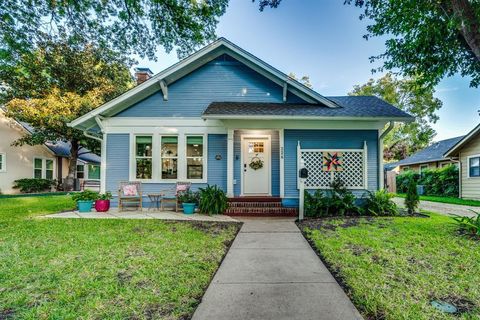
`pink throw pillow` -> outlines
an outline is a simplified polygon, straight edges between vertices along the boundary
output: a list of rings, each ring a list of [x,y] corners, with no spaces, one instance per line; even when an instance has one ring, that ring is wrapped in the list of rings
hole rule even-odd
[[[125,196],[137,196],[138,194],[136,185],[125,185],[123,188],[123,192]]]
[[[176,188],[176,193],[178,194],[180,192],[187,191],[189,189],[189,185],[177,185]]]

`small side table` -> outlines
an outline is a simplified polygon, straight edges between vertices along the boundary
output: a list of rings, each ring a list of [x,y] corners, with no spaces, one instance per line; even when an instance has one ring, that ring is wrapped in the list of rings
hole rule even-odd
[[[149,198],[150,202],[148,210],[149,210],[153,209],[158,211],[160,208],[161,199],[164,195],[160,193],[154,193],[152,194],[147,194],[148,198]]]

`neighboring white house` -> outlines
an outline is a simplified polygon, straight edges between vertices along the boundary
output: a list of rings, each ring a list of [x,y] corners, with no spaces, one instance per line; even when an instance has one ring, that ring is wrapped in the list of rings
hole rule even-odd
[[[18,146],[12,146],[12,143],[26,134],[29,134],[31,129],[26,125],[6,117],[4,111],[0,108],[0,193],[5,194],[19,193],[19,189],[13,189],[14,181],[23,178],[37,178],[50,179],[60,181],[65,178],[68,172],[69,158],[69,144],[62,142],[51,143],[32,146],[28,145]],[[82,154],[77,163],[77,178],[81,181],[85,179],[94,180],[100,180],[100,157],[91,153]]]

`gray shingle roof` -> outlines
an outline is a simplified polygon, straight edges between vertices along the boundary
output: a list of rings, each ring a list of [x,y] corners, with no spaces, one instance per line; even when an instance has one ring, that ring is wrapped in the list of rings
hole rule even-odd
[[[395,163],[398,165],[408,165],[424,163],[436,161],[446,160],[443,155],[447,151],[465,136],[460,136],[458,137],[452,138],[435,142],[429,146],[424,149],[417,152],[411,156],[397,162]]]
[[[301,104],[279,103],[247,102],[212,102],[203,113],[203,117],[240,116],[270,116],[315,117],[365,117],[398,118],[414,120],[415,119],[405,112],[374,96],[341,96],[337,97],[326,97],[341,107],[333,108],[327,107],[321,104]]]

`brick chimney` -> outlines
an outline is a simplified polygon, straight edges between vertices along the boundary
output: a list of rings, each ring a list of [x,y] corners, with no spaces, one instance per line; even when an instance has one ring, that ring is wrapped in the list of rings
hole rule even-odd
[[[153,72],[148,68],[144,68],[138,67],[134,69],[135,73],[135,78],[137,85],[138,85],[148,80],[153,76]]]

